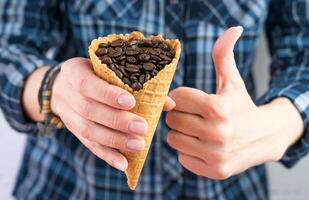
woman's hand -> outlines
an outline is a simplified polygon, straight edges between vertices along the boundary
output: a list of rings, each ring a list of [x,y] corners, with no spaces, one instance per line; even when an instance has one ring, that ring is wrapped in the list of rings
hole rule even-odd
[[[143,150],[145,146],[145,142],[142,136],[147,132],[147,124],[146,120],[132,113],[128,112],[136,103],[134,97],[128,92],[118,87],[111,85],[99,78],[94,74],[90,60],[83,58],[73,58],[63,63],[61,70],[54,84],[52,91],[53,93],[51,103],[52,111],[60,117],[70,131],[89,149],[96,155],[111,165],[118,169],[124,171],[128,165],[126,158],[117,150],[132,151],[139,151]],[[173,101],[169,99],[166,105],[166,109],[173,107]]]
[[[233,54],[233,49],[235,44],[242,32],[242,28],[231,28],[220,37],[216,43],[214,48],[213,57],[216,69],[217,85],[217,94],[207,94],[202,91],[191,88],[181,87],[174,90],[170,93],[170,97],[176,102],[176,106],[174,110],[169,112],[166,119],[168,126],[172,129],[169,133],[167,138],[169,145],[179,151],[179,161],[184,167],[200,176],[205,176],[214,179],[224,179],[241,172],[253,166],[269,161],[279,160],[282,156],[287,148],[300,137],[303,129],[303,125],[300,115],[289,100],[282,98],[277,99],[267,105],[261,107],[257,107],[249,96],[244,83],[237,69]]]

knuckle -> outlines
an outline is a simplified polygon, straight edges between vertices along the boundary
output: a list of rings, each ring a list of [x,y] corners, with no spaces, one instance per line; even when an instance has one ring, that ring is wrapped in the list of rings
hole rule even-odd
[[[232,127],[231,129],[230,125],[224,123],[216,126],[216,130],[217,134],[216,141],[217,142],[219,146],[224,148],[228,146],[231,140],[232,136]]]
[[[216,102],[214,108],[214,114],[218,117],[219,117],[224,120],[225,120],[229,119],[230,115],[230,111],[228,102],[227,102],[224,100],[219,98]]]
[[[92,110],[93,106],[91,101],[87,100],[86,100],[80,105],[79,110],[80,114],[84,117],[88,119],[89,119],[92,112]]]
[[[210,94],[209,97],[204,100],[208,102],[204,104],[207,104],[211,106],[205,106],[204,111],[203,113],[207,116],[210,116],[215,118],[219,118],[219,120],[224,121],[230,118],[230,112],[229,103],[223,98],[218,98],[217,96]]]
[[[118,135],[112,134],[109,139],[110,143],[110,146],[113,148],[117,149],[121,149],[122,148],[121,143],[119,140],[120,139],[116,136]]]
[[[121,123],[120,122],[120,118],[119,120],[120,117],[118,113],[117,113],[113,115],[111,119],[111,128],[115,129],[119,129]]]
[[[226,163],[228,161],[229,157],[227,152],[217,152],[219,153],[215,153],[215,157],[217,164],[222,165]]]
[[[88,76],[83,76],[79,79],[77,87],[77,90],[82,94],[86,94],[87,90],[87,84],[89,83],[90,75],[86,75]]]
[[[98,90],[98,95],[103,102],[108,103],[113,99],[116,99],[116,94],[114,94],[113,90],[111,90],[109,89],[110,85],[107,83],[103,85],[103,88],[102,85],[98,85],[96,88],[100,88],[102,89]]]
[[[223,180],[229,178],[231,175],[230,169],[229,165],[225,164],[221,164],[219,165],[218,165],[216,169],[217,169],[216,171],[217,177],[218,179]]]
[[[80,129],[80,135],[87,139],[90,139],[91,135],[91,131],[90,130],[91,128],[89,123],[85,123]]]

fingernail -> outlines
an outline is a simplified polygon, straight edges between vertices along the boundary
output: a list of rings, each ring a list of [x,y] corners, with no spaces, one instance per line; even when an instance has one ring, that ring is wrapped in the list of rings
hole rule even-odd
[[[142,134],[146,133],[147,129],[147,125],[144,122],[134,121],[130,123],[129,126],[129,130],[138,134]]]
[[[125,166],[121,163],[115,160],[113,162],[113,166],[119,170],[124,171],[125,171]]]
[[[139,140],[132,139],[128,140],[127,144],[127,148],[132,149],[130,150],[135,150],[140,151],[138,150],[143,150],[145,146],[145,141],[143,140]]]
[[[242,31],[244,30],[243,26],[238,26],[236,27]]]
[[[117,100],[119,105],[126,107],[130,107],[134,105],[134,101],[135,102],[133,97],[130,95],[125,94],[121,94],[118,98]]]

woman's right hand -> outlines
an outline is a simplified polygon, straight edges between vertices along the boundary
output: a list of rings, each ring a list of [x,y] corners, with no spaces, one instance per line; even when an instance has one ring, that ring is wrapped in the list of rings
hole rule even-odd
[[[123,171],[127,168],[128,164],[126,159],[118,150],[130,151],[134,152],[143,150],[145,146],[145,142],[142,136],[147,132],[147,123],[145,119],[127,111],[135,106],[135,100],[132,94],[118,87],[109,84],[95,75],[90,60],[85,58],[74,58],[67,61],[62,64],[61,71],[57,77],[52,90],[53,93],[51,103],[52,111],[60,117],[68,129],[90,150],[97,156],[104,160],[110,165],[118,169]],[[172,108],[174,104],[170,99],[166,106]]]

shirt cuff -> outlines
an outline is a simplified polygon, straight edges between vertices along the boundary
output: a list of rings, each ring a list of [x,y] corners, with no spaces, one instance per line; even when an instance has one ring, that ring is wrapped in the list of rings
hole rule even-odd
[[[262,97],[258,99],[257,104],[262,105],[267,103],[278,97],[285,97],[289,99],[295,106],[300,113],[302,118],[304,122],[304,132],[302,136],[296,143],[289,147],[280,161],[283,165],[289,168],[293,167],[297,162],[309,152],[309,125],[308,121],[309,117],[309,93],[308,88],[304,86],[304,84],[299,83],[291,85],[285,87],[275,87],[266,92]]]
[[[13,66],[7,66],[7,73],[0,74],[0,79],[1,83],[0,90],[0,106],[2,109],[4,116],[11,127],[15,130],[19,132],[35,135],[38,133],[38,128],[36,122],[31,121],[26,115],[23,108],[22,103],[22,97],[25,81],[28,76],[39,66],[45,66],[55,64],[55,62],[51,60],[45,59],[39,59],[35,62],[29,63],[25,63],[18,65],[21,67]],[[10,70],[10,68],[14,69],[16,70]]]

